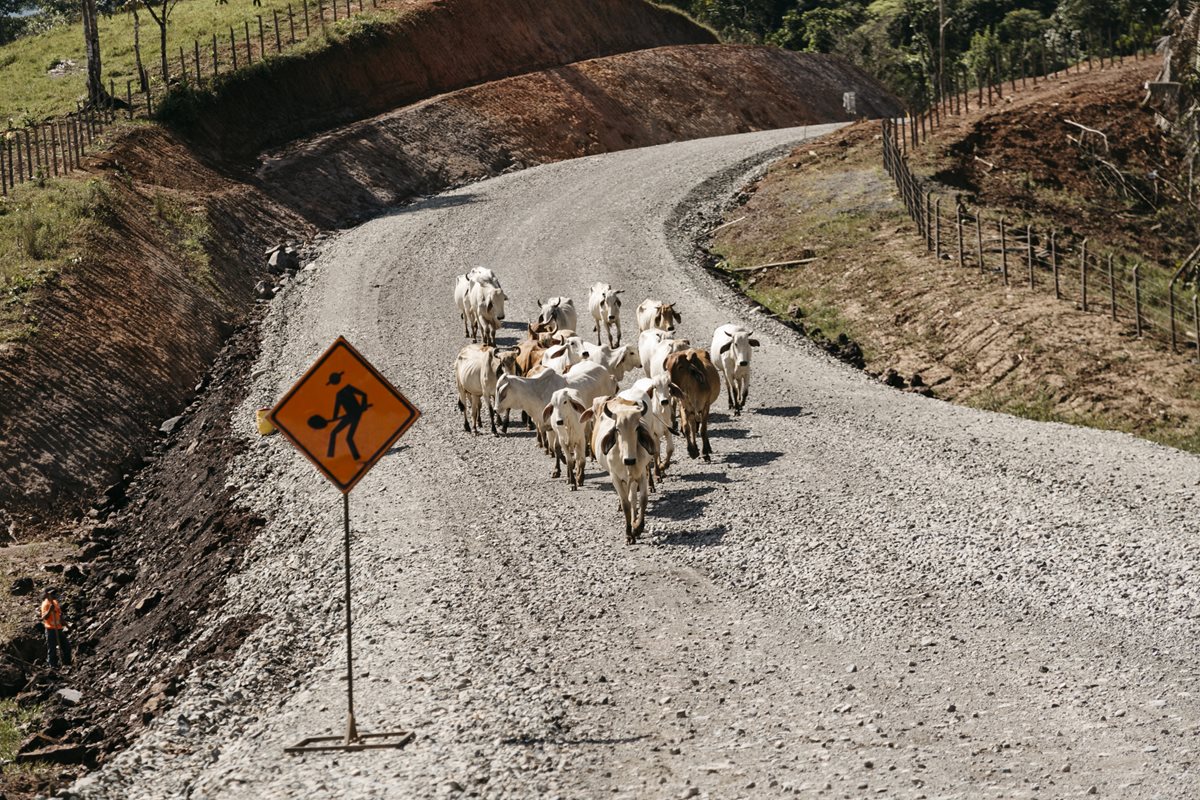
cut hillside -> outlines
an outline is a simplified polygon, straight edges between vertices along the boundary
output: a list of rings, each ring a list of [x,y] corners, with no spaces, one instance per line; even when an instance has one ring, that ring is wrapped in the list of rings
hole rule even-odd
[[[857,91],[859,112],[871,117],[895,114],[899,107],[876,82],[836,56],[795,53],[771,47],[711,45],[659,48],[592,60],[494,82],[447,94],[292,145],[267,156],[256,177],[264,191],[318,226],[334,226],[372,214],[417,194],[516,168],[594,154],[686,139],[850,119],[842,107],[842,92]]]
[[[176,105],[171,117],[190,137],[228,159],[252,156],[264,148],[464,87],[593,58],[666,45],[714,43],[715,36],[680,13],[640,0],[502,0],[424,0],[404,7],[392,21],[372,23],[358,34],[318,47],[301,47],[221,79],[214,94],[185,95]]]
[[[958,267],[953,258],[934,259],[907,214],[882,164],[879,123],[864,123],[797,150],[773,166],[729,214],[710,244],[729,280],[784,319],[892,385],[958,403],[1039,419],[1127,431],[1166,444],[1200,453],[1200,394],[1196,390],[1198,368],[1194,351],[1175,354],[1154,341],[1138,339],[1127,322],[1113,322],[1106,313],[1085,313],[1072,302],[1056,300],[1044,276],[1037,276],[1037,289],[1029,290],[1018,258],[1011,287],[1003,285],[997,275]],[[1047,108],[1062,108],[1085,97],[1105,98],[1136,93],[1140,65],[1121,71],[1066,76],[1026,95],[1018,92],[1011,106],[1032,108],[1036,98]],[[1101,238],[1121,235],[1120,223],[1100,227],[1104,213],[1116,218],[1125,213],[1119,199],[1102,206],[1099,192],[1088,203],[1046,204],[1041,209],[1063,229],[1091,223]],[[1024,141],[1039,134],[1005,104],[1001,110],[951,121],[944,132],[990,130],[994,140]],[[981,157],[1005,163],[1017,151],[1048,164],[1056,157],[1050,133],[1041,134],[1047,146],[980,152]],[[992,185],[1004,176],[983,176],[978,191],[986,199]],[[1066,112],[1089,119],[1104,111],[1079,107]],[[758,270],[755,265],[797,262]],[[1003,119],[1014,120],[1014,128],[1000,127]]]

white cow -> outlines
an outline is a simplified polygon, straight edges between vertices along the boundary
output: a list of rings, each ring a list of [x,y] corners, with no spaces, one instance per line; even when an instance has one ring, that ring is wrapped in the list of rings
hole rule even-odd
[[[621,345],[615,348],[605,345],[594,345],[589,342],[580,342],[581,360],[587,360],[602,364],[611,371],[616,381],[621,381],[627,372],[641,365],[640,357],[636,348],[629,344]]]
[[[614,394],[619,390],[616,382],[603,366],[587,362],[582,362],[572,367],[565,376],[547,368],[535,376],[525,377],[502,375],[497,382],[495,408],[500,414],[512,409],[523,410],[534,423],[538,431],[538,443],[552,456],[554,441],[549,435],[543,416],[544,410],[554,392],[564,388],[575,389],[584,406],[589,406],[596,397]]]
[[[556,330],[569,329],[573,331],[577,328],[577,315],[572,298],[558,296],[549,298],[544,304],[541,300],[536,301],[540,308],[539,323],[546,324],[553,324]]]
[[[473,341],[482,338],[482,344],[495,345],[495,336],[505,318],[504,302],[508,299],[503,290],[496,286],[472,281],[467,295],[468,317],[472,323],[471,334]]]
[[[650,466],[655,456],[655,443],[642,421],[642,405],[619,398],[612,398],[599,405],[599,412],[591,408],[584,412],[583,420],[595,416],[591,442],[593,452],[608,472],[625,516],[626,543],[633,544],[644,530]]]
[[[456,276],[454,295],[456,308],[464,322],[464,336],[471,338],[477,338],[471,331],[477,324],[468,297],[472,285],[477,283],[501,289],[499,281],[492,269],[484,267],[476,267],[467,273]]]
[[[555,452],[556,464],[552,477],[559,477],[561,473],[559,467],[560,460],[566,464],[570,487],[573,492],[583,483],[586,451],[587,447],[585,427],[581,418],[587,407],[582,398],[576,390],[564,388],[554,392],[549,403],[543,411],[543,420],[553,435],[556,443]]]
[[[458,406],[464,417],[464,430],[470,433],[474,422],[473,432],[478,435],[479,431],[482,404],[487,403],[492,434],[496,433],[496,422],[497,414],[494,407],[494,398],[497,382],[502,370],[503,361],[501,355],[492,346],[471,344],[461,349],[455,361],[455,378],[459,399]]]
[[[597,344],[601,344],[601,331],[602,327],[608,339],[609,347],[615,347],[621,344],[620,308],[621,302],[619,296],[623,290],[613,290],[610,284],[602,283],[596,283],[590,288],[588,306],[595,325],[594,329],[597,336]],[[616,332],[615,342],[612,330],[615,326]]]
[[[621,391],[617,397],[640,403],[645,403],[646,407],[643,417],[644,423],[656,443],[655,474],[661,479],[670,465],[674,450],[673,437],[671,431],[674,412],[669,376],[664,374],[656,378],[639,378],[631,388]],[[665,439],[665,458],[662,443]]]
[[[640,332],[638,342],[639,358],[646,376],[651,378],[651,363],[654,352],[659,343],[672,337],[664,330],[656,328],[651,328]]]
[[[646,299],[637,308],[637,318],[639,331],[645,331],[655,327],[671,333],[675,331],[675,322],[681,321],[681,317],[674,309],[674,304],[667,304],[651,299]]]
[[[668,339],[663,340],[656,345],[650,357],[650,377],[654,378],[664,373],[666,359],[673,353],[691,348],[690,339]]]
[[[717,328],[714,334],[710,351],[711,357],[718,371],[724,376],[730,410],[739,416],[748,398],[752,349],[760,346],[760,342],[753,338],[753,332],[737,324],[726,324]]]

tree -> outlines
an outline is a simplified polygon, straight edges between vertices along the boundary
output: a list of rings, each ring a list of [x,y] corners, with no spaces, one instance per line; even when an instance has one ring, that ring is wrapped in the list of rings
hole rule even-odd
[[[98,26],[98,16],[96,0],[82,0],[82,17],[87,67],[87,89],[89,101],[93,106],[107,105],[109,98],[103,87]]]
[[[818,7],[807,10],[795,8],[785,14],[779,29],[768,38],[768,42],[788,49],[818,52],[829,52],[864,20],[861,8],[852,4],[839,8]]]
[[[160,34],[160,51],[162,76],[164,87],[169,83],[169,76],[167,42],[167,33],[170,14],[178,4],[178,0],[142,0],[143,4],[158,26]]]

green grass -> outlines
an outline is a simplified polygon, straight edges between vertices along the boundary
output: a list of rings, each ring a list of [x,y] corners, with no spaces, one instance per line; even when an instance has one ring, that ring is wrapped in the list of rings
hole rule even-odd
[[[103,223],[111,212],[111,199],[107,185],[100,179],[81,181],[55,179],[33,182],[16,187],[7,199],[0,200],[0,342],[24,339],[36,331],[37,319],[31,319],[26,312],[39,290],[54,283],[63,267],[82,258],[86,233],[90,226]]]
[[[15,757],[20,746],[28,734],[22,727],[39,719],[43,710],[38,706],[22,708],[12,699],[0,701],[0,761],[10,761]]]
[[[176,199],[162,193],[155,195],[153,202],[154,211],[160,227],[169,239],[178,246],[186,265],[188,275],[197,282],[212,284],[213,279],[206,245],[212,240],[212,232],[204,207],[189,207]]]
[[[17,125],[74,110],[76,100],[85,95],[85,60],[81,25],[77,22],[36,35],[24,37],[0,48],[0,126],[10,120]],[[285,17],[289,0],[263,0],[260,8],[239,0],[220,5],[210,0],[181,0],[169,19],[167,53],[172,72],[178,72],[179,47],[183,45],[190,71],[192,64],[193,40],[201,40],[201,70],[211,70],[211,37],[215,33],[224,40],[218,42],[228,49],[230,26],[235,29],[241,50],[239,56],[244,56],[244,22],[250,22],[253,49],[258,52],[256,15],[263,15],[269,49],[273,48],[272,10],[281,11],[281,30],[286,53],[289,32]],[[136,78],[132,13],[120,13],[100,19],[101,60],[106,84],[110,77],[116,83],[118,94],[123,95],[126,81]],[[140,12],[142,63],[153,81],[160,81],[158,27],[144,10]],[[77,69],[61,77],[52,77],[48,72],[56,62],[74,60]],[[291,0],[296,16],[297,38],[304,36],[301,0]],[[313,24],[313,40],[319,40],[319,26]],[[226,68],[230,65],[227,51],[220,56]],[[310,10],[315,14],[316,0],[310,0]],[[357,2],[352,2],[352,10],[358,14]],[[330,19],[326,1],[326,20]]]

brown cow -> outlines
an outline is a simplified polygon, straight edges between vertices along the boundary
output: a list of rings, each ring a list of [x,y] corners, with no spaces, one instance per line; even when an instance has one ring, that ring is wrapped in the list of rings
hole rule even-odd
[[[711,449],[708,436],[708,424],[710,408],[719,396],[721,387],[719,375],[706,350],[697,348],[691,348],[669,355],[665,363],[665,371],[670,377],[670,393],[678,399],[689,457],[696,458],[702,453],[697,446],[697,434],[702,440],[704,461],[710,461]]]

